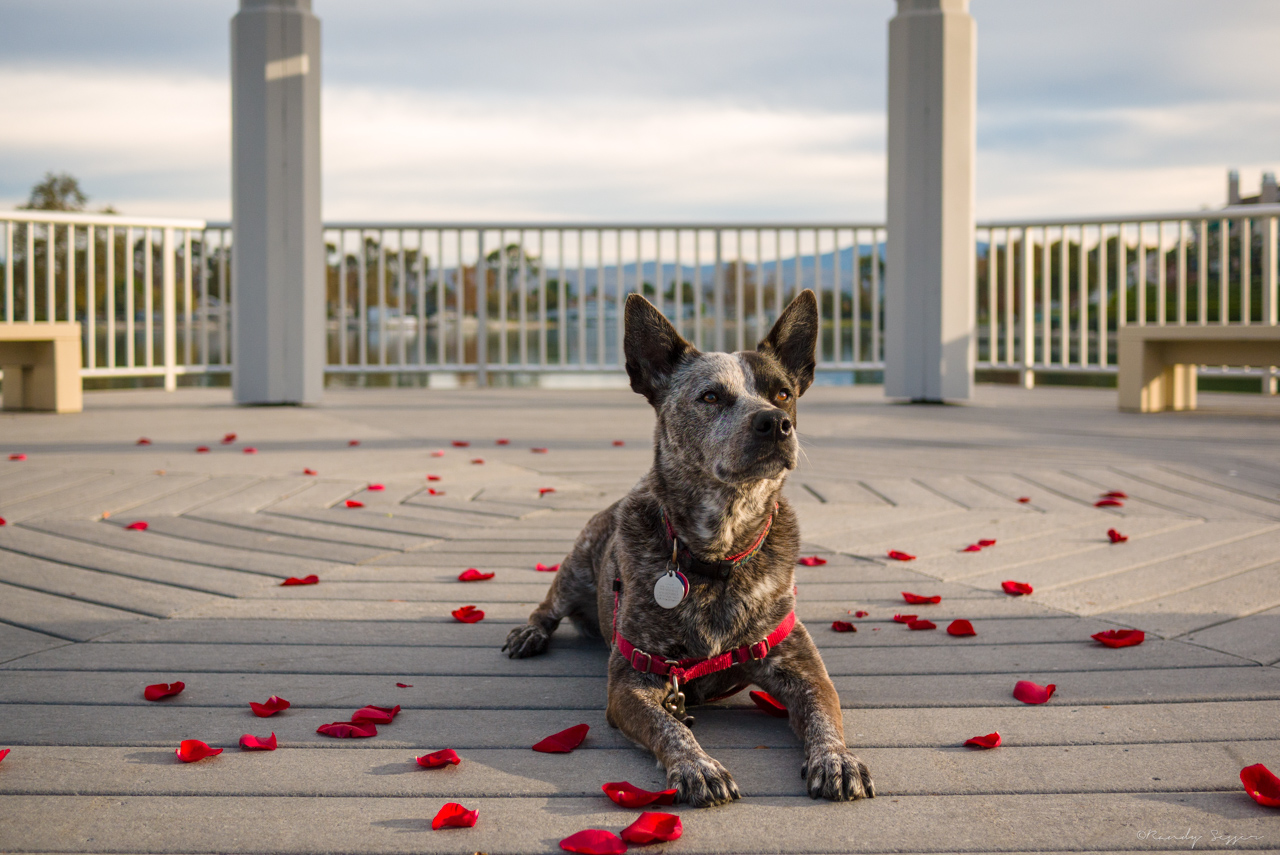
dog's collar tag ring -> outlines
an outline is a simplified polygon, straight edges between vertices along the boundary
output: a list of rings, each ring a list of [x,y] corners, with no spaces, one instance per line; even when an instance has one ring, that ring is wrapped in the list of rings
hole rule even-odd
[[[678,570],[673,567],[669,567],[666,573],[659,577],[654,586],[653,592],[654,598],[658,605],[665,609],[673,609],[681,603],[687,594],[689,587],[689,583],[686,577]]]

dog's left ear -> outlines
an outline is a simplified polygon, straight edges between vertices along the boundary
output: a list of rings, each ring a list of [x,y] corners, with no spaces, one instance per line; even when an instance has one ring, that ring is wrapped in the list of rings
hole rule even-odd
[[[780,316],[767,336],[759,344],[757,350],[763,353],[772,353],[796,382],[795,396],[800,397],[812,383],[816,364],[816,347],[819,330],[818,309],[816,298],[813,290],[805,289],[793,299]]]
[[[671,375],[686,356],[697,352],[652,304],[641,295],[632,293],[626,301],[624,320],[625,329],[624,340],[625,366],[633,390],[645,396],[653,406],[657,407],[668,386]]]

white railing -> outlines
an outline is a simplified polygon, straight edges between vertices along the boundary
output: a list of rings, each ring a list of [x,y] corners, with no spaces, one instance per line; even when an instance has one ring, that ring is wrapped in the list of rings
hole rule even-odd
[[[163,376],[166,389],[175,388],[177,375],[230,370],[225,276],[219,290],[204,270],[204,220],[126,217],[104,214],[78,214],[36,211],[0,212],[0,264],[3,268],[0,323],[80,321],[83,335],[83,377]]]
[[[883,225],[850,223],[717,225],[666,223],[326,223],[327,266],[328,372],[332,374],[442,372],[475,373],[482,384],[489,373],[617,371],[621,365],[622,303],[630,293],[641,293],[659,306],[686,337],[705,350],[754,348],[792,295],[807,287],[817,291],[823,321],[819,367],[874,370],[882,366]],[[229,242],[230,224],[210,224],[205,243],[219,264]]]
[[[977,355],[979,368],[1014,369],[1031,385],[1036,371],[1115,372],[1117,329],[1127,325],[1277,324],[1277,227],[1280,204],[1184,212],[1078,219],[1000,221],[978,223]],[[1273,369],[1263,366],[1245,372],[1269,374]]]

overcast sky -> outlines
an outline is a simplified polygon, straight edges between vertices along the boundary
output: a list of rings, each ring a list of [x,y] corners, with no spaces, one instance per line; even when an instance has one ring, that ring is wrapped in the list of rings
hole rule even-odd
[[[326,218],[477,219],[879,220],[884,217],[886,50],[888,0],[313,0],[322,23],[324,212]],[[1246,192],[1256,192],[1260,171],[1280,169],[1280,1],[1266,0],[971,0],[978,29],[978,216],[982,218],[1192,209],[1224,202],[1226,168],[1238,166]],[[94,205],[113,204],[125,213],[229,217],[229,20],[239,5],[230,0],[0,0],[0,208],[19,204],[45,171],[68,171],[80,178]]]

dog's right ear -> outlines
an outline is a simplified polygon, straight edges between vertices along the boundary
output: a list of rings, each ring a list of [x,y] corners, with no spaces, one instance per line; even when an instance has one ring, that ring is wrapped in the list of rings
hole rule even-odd
[[[671,376],[684,358],[697,352],[652,304],[641,295],[632,293],[625,304],[625,331],[624,342],[625,364],[632,390],[645,396],[650,403],[656,407],[667,388]]]

